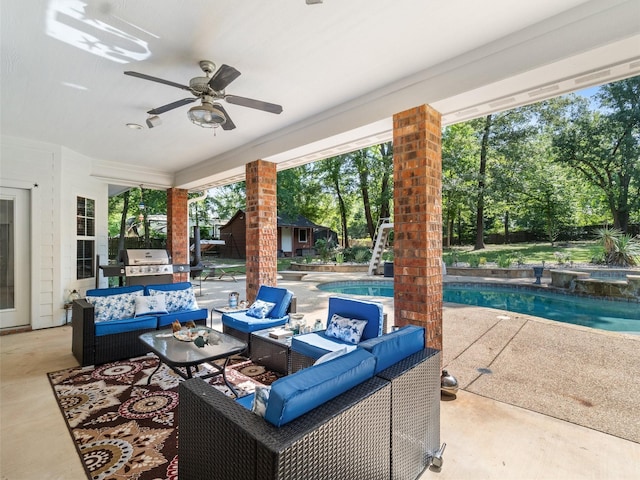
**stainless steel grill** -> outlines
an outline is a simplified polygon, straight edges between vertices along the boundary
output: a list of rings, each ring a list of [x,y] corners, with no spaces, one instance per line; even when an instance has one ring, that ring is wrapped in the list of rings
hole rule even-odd
[[[117,264],[99,265],[104,277],[119,277],[119,285],[146,285],[168,283],[173,283],[173,273],[187,273],[191,270],[189,264],[172,264],[170,255],[167,250],[159,249],[129,249],[120,251]],[[96,289],[98,286],[98,280],[96,280]]]
[[[129,277],[159,275],[170,275],[174,273],[174,267],[171,263],[171,258],[167,251],[162,249],[128,249],[123,251],[121,256],[124,262],[125,270],[125,276]]]

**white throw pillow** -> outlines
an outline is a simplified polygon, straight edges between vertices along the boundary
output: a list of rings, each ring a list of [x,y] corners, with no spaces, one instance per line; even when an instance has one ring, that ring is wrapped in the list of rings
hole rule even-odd
[[[256,386],[254,399],[252,407],[252,411],[258,415],[264,418],[266,410],[271,388],[270,386]]]
[[[359,343],[361,337],[367,322],[366,320],[352,319],[346,318],[334,313],[328,324],[325,333],[326,336],[337,338],[351,344],[355,344]]]
[[[161,294],[150,296],[140,296],[135,298],[135,317],[139,316],[153,314],[167,314],[168,312],[166,306],[165,295]]]
[[[325,354],[319,358],[314,362],[314,365],[318,365],[328,361],[339,357],[354,350],[357,346],[345,346],[337,350],[329,352]]]

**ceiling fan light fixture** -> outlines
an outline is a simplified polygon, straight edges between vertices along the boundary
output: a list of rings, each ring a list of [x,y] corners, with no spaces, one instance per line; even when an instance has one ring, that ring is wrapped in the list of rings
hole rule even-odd
[[[187,114],[191,122],[203,128],[214,128],[226,123],[226,117],[223,112],[214,105],[203,101],[202,105],[192,107]]]

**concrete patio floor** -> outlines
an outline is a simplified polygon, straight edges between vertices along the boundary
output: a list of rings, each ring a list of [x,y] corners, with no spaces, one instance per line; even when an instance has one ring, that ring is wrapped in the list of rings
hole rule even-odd
[[[459,381],[461,390],[455,398],[442,396],[441,405],[441,440],[447,444],[441,471],[425,470],[420,479],[636,479],[640,470],[640,385],[637,379],[640,365],[640,336],[605,332],[492,309],[445,304],[443,318],[443,364]],[[45,373],[77,365],[71,353],[71,327],[62,327],[0,337],[0,476],[1,480],[42,479],[84,479],[84,472],[51,390]],[[362,274],[309,274],[301,281],[279,281],[279,285],[291,289],[297,297],[298,309],[309,323],[319,318],[326,320],[327,298],[333,294],[318,290],[317,284],[326,281],[368,279]],[[203,308],[224,305],[230,292],[237,291],[243,298],[245,290],[244,278],[239,277],[237,283],[230,279],[204,281],[198,301]],[[386,312],[393,320],[393,298],[380,298]],[[213,327],[220,327],[219,315],[213,314]]]

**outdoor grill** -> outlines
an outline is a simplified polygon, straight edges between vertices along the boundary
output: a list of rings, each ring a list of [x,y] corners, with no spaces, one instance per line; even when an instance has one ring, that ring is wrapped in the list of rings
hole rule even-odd
[[[116,265],[112,265],[100,266],[105,277],[117,276],[125,279],[126,285],[145,285],[167,283],[173,283],[173,272],[178,273],[189,272],[189,265],[181,264],[175,265],[171,263],[171,257],[168,251],[163,249],[127,249],[121,251],[119,257],[120,264]]]

